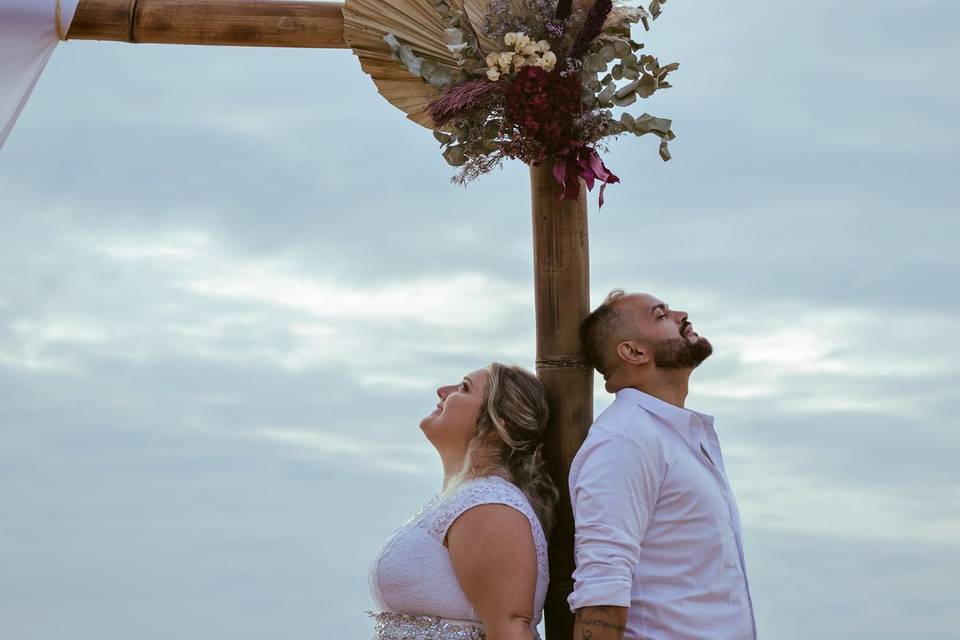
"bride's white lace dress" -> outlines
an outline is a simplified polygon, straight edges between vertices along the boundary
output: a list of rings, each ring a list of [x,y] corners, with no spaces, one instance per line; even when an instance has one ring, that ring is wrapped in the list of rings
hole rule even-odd
[[[488,476],[468,481],[449,496],[434,498],[406,523],[394,532],[371,562],[369,574],[370,590],[378,611],[371,614],[376,620],[374,635],[375,640],[479,640],[485,638],[482,626],[456,578],[447,549],[443,544],[448,530],[457,517],[472,507],[485,504],[505,504],[523,513],[530,523],[536,548],[538,569],[532,626],[534,637],[539,638],[536,628],[540,620],[549,579],[548,573],[547,544],[541,524],[528,500],[517,486],[500,477]]]

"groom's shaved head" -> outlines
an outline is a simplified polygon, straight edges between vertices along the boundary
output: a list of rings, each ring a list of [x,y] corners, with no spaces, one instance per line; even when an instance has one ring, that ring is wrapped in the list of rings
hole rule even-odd
[[[580,334],[587,358],[597,371],[605,376],[609,373],[608,368],[614,355],[613,350],[623,334],[630,320],[630,312],[621,304],[627,296],[622,289],[615,289],[609,293],[605,300],[581,323]]]

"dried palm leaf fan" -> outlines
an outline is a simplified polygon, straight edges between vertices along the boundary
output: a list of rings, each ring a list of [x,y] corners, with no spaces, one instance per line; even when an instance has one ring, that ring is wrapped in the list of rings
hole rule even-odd
[[[396,60],[384,38],[390,33],[424,60],[431,61],[455,74],[459,71],[457,60],[445,43],[445,25],[434,0],[346,0],[343,8],[344,26],[344,39],[359,59],[363,70],[371,76],[380,94],[389,102],[407,114],[408,118],[432,130],[435,126],[426,111],[429,104],[439,96],[438,90],[415,75]],[[479,26],[486,13],[491,0],[447,0],[447,4],[455,11],[466,13],[481,49],[485,53],[501,48],[481,36]],[[517,11],[524,0],[510,0],[511,5]]]
[[[390,33],[412,48],[417,55],[454,71],[458,69],[455,58],[445,45],[444,36],[445,26],[430,0],[346,0],[343,9],[345,40],[359,59],[363,71],[371,76],[380,94],[389,102],[407,114],[409,119],[431,129],[434,125],[425,111],[430,102],[440,94],[437,90],[412,73],[394,58],[390,47],[384,39]]]

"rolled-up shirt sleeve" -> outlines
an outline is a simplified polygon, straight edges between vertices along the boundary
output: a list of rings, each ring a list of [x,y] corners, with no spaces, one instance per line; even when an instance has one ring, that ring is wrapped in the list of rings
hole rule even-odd
[[[570,480],[570,492],[575,522],[575,555],[574,590],[567,599],[572,611],[588,606],[630,606],[633,581],[633,570],[639,560],[643,538],[651,516],[665,471],[662,450],[657,441],[641,442],[620,434],[609,434],[587,442],[575,461]]]

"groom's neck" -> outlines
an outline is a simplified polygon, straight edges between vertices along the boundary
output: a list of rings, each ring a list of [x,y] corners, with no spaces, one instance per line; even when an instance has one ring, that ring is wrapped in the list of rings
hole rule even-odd
[[[692,371],[687,369],[665,370],[652,371],[651,375],[618,381],[608,381],[607,390],[614,393],[622,388],[634,388],[677,407],[684,408],[689,386],[689,377]]]

